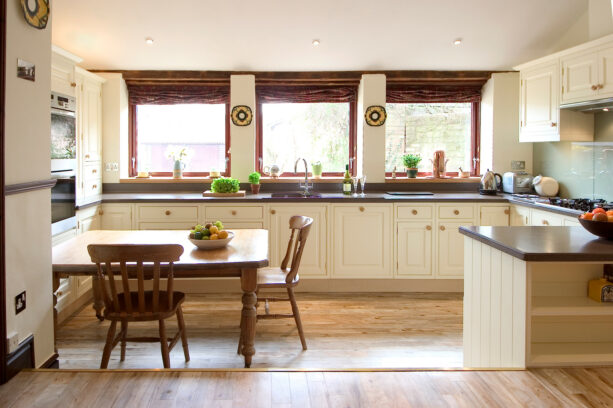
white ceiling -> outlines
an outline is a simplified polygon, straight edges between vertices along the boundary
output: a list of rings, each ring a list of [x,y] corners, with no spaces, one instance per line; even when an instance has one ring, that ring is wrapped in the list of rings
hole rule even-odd
[[[587,11],[587,0],[253,0],[248,2],[240,0],[52,0],[52,42],[83,58],[83,67],[93,69],[157,69],[291,71],[346,70],[506,70],[517,64],[550,53],[559,38]],[[321,45],[315,49],[310,43],[316,38],[321,40]],[[152,37],[155,41],[151,47],[145,44],[145,37]],[[458,48],[451,43],[459,37],[464,40]]]

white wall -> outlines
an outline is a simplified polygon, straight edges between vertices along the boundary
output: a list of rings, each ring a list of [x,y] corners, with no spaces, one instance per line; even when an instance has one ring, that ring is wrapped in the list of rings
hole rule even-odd
[[[365,121],[364,114],[367,108],[374,105],[385,106],[386,102],[386,78],[384,74],[369,74],[362,76],[360,85],[357,116],[358,130],[358,155],[363,160],[358,160],[358,174],[365,174],[367,177],[367,183],[378,182],[385,182],[385,125],[376,127],[370,126]]]
[[[239,105],[245,105],[251,107],[253,115],[253,120],[249,126],[236,126],[231,122],[231,171],[232,177],[236,178],[242,182],[247,182],[249,174],[254,171],[255,159],[255,144],[256,138],[255,134],[256,130],[255,121],[256,110],[255,97],[255,75],[231,75],[231,107]]]
[[[481,131],[481,173],[488,168],[501,174],[507,171],[511,171],[511,160],[521,160],[525,162],[527,172],[532,172],[533,162],[532,143],[519,143],[518,139],[519,129],[519,72],[494,73],[491,78],[484,86],[482,90]]]
[[[613,33],[613,20],[611,4],[611,0],[589,0],[588,12],[589,16],[589,40],[597,39],[606,35]]]
[[[129,153],[128,147],[129,139],[129,123],[128,93],[126,85],[120,73],[98,73],[107,80],[102,87],[102,98],[103,102],[102,111],[102,141],[103,147],[102,151],[103,183],[118,183],[120,178],[124,178],[128,177]],[[106,171],[106,163],[120,163],[120,171]]]
[[[51,19],[45,30],[38,30],[26,24],[18,1],[7,1],[7,34],[6,67],[5,176],[6,185],[49,179],[50,175],[50,108],[51,46]],[[54,352],[53,331],[51,263],[50,190],[40,190],[6,197],[6,284],[7,334],[17,332],[20,342],[32,333],[34,338],[36,364],[41,366]],[[19,57],[36,65],[36,82],[16,78],[16,62]],[[15,316],[14,297],[24,290],[27,292],[27,309]]]

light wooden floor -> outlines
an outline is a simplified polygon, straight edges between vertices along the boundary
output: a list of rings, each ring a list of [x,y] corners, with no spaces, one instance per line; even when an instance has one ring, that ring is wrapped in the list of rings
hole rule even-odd
[[[613,368],[571,368],[497,372],[335,372],[194,372],[181,371],[131,372],[75,372],[58,370],[41,372],[22,372],[7,384],[0,387],[0,407],[10,408],[63,407],[178,407],[311,407],[315,408],[338,407],[505,407],[613,407]]]
[[[259,321],[257,326],[256,349],[252,367],[305,368],[395,368],[462,367],[462,294],[318,294],[298,293],[297,296],[309,349],[303,353],[293,319]],[[243,368],[243,359],[236,354],[241,304],[239,295],[188,295],[184,308],[191,358],[189,363],[185,364],[180,344],[171,353],[171,368]],[[79,369],[99,367],[108,324],[97,320],[90,304],[58,329],[57,343],[61,368]],[[129,343],[125,362],[119,363],[119,346],[113,352],[108,368],[162,368],[159,344]],[[128,329],[130,335],[157,335],[157,323],[136,323]],[[271,303],[271,312],[290,313],[287,302]],[[177,324],[173,318],[168,332],[173,334]]]

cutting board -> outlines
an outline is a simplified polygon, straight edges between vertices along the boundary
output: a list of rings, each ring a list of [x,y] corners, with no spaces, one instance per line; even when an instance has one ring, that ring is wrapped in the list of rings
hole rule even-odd
[[[238,192],[232,193],[217,193],[211,191],[211,190],[207,190],[203,192],[203,196],[206,197],[245,197],[246,193],[245,190],[239,190]]]

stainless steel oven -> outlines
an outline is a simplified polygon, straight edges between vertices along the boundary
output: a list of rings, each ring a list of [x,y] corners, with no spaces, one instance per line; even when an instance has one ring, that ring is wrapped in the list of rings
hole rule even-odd
[[[76,169],[77,165],[76,154],[76,123],[75,112],[76,102],[74,97],[55,93],[51,93],[51,177],[57,180],[51,191],[52,235],[64,232],[76,227]]]

